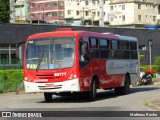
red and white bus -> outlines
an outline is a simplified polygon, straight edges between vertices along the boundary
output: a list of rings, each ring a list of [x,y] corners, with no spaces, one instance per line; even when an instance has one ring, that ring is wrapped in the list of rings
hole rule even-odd
[[[140,73],[139,65],[138,44],[136,38],[111,34],[109,33],[106,34],[86,31],[78,31],[71,28],[60,28],[56,30],[56,31],[36,34],[29,36],[25,44],[24,61],[24,80],[25,90],[27,93],[38,92],[43,92],[44,94],[45,101],[52,101],[52,94],[64,93],[85,92],[91,100],[96,100],[96,95],[97,89],[110,89],[114,88],[116,94],[128,94],[131,84],[139,80],[139,71]]]

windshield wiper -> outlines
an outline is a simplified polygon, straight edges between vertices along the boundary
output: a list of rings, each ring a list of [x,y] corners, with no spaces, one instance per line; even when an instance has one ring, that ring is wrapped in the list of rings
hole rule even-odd
[[[41,56],[38,62],[37,66],[36,71],[38,71],[42,61],[44,56],[44,51],[43,51]]]
[[[59,60],[55,59],[56,58],[52,57],[53,60],[57,62],[60,69],[61,69],[61,64],[60,66]]]

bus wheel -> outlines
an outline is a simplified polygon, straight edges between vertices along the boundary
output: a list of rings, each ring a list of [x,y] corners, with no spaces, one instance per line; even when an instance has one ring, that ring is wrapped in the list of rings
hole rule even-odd
[[[90,101],[94,101],[96,98],[97,89],[96,85],[96,81],[95,78],[92,82],[91,87],[91,91],[89,91],[89,99]]]
[[[52,100],[52,93],[44,93],[44,97],[46,102],[48,102]]]
[[[125,76],[125,81],[124,86],[120,87],[117,87],[113,90],[115,90],[115,94],[120,95],[124,95],[129,94],[130,88],[130,79],[128,75]]]

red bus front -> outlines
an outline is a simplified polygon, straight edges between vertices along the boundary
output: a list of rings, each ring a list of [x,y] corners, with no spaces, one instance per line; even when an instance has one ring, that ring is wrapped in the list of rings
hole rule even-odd
[[[60,35],[54,33],[55,35],[49,34],[51,35],[40,35],[40,38],[38,35],[31,37],[27,40],[25,48],[24,65],[24,77],[25,90],[27,93],[34,92],[57,93],[62,92],[79,92],[80,90],[79,76],[78,69],[78,53],[78,42],[75,41],[79,39],[78,38],[75,34],[75,36],[69,36],[71,35],[66,36]]]

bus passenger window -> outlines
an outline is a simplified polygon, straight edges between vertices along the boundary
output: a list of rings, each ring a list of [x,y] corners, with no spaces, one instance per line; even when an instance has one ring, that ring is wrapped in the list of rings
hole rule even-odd
[[[131,51],[131,59],[138,59],[138,55],[137,51]]]
[[[118,49],[118,41],[114,40],[112,40],[111,43],[111,49],[116,50]]]
[[[101,38],[99,40],[99,44],[100,48],[110,49],[109,48],[109,40]]]
[[[129,50],[127,51],[123,51],[124,53],[122,57],[124,58],[122,59],[130,59],[130,54],[131,54]]]
[[[129,50],[129,42],[127,41],[119,41],[119,49],[125,50]]]
[[[98,39],[96,38],[91,37],[90,39],[89,37],[90,43],[90,48],[98,48]]]
[[[137,50],[137,43],[135,42],[130,42],[130,50]]]
[[[101,49],[100,52],[101,59],[108,59],[109,55],[109,50],[105,49],[107,50],[104,49]]]

